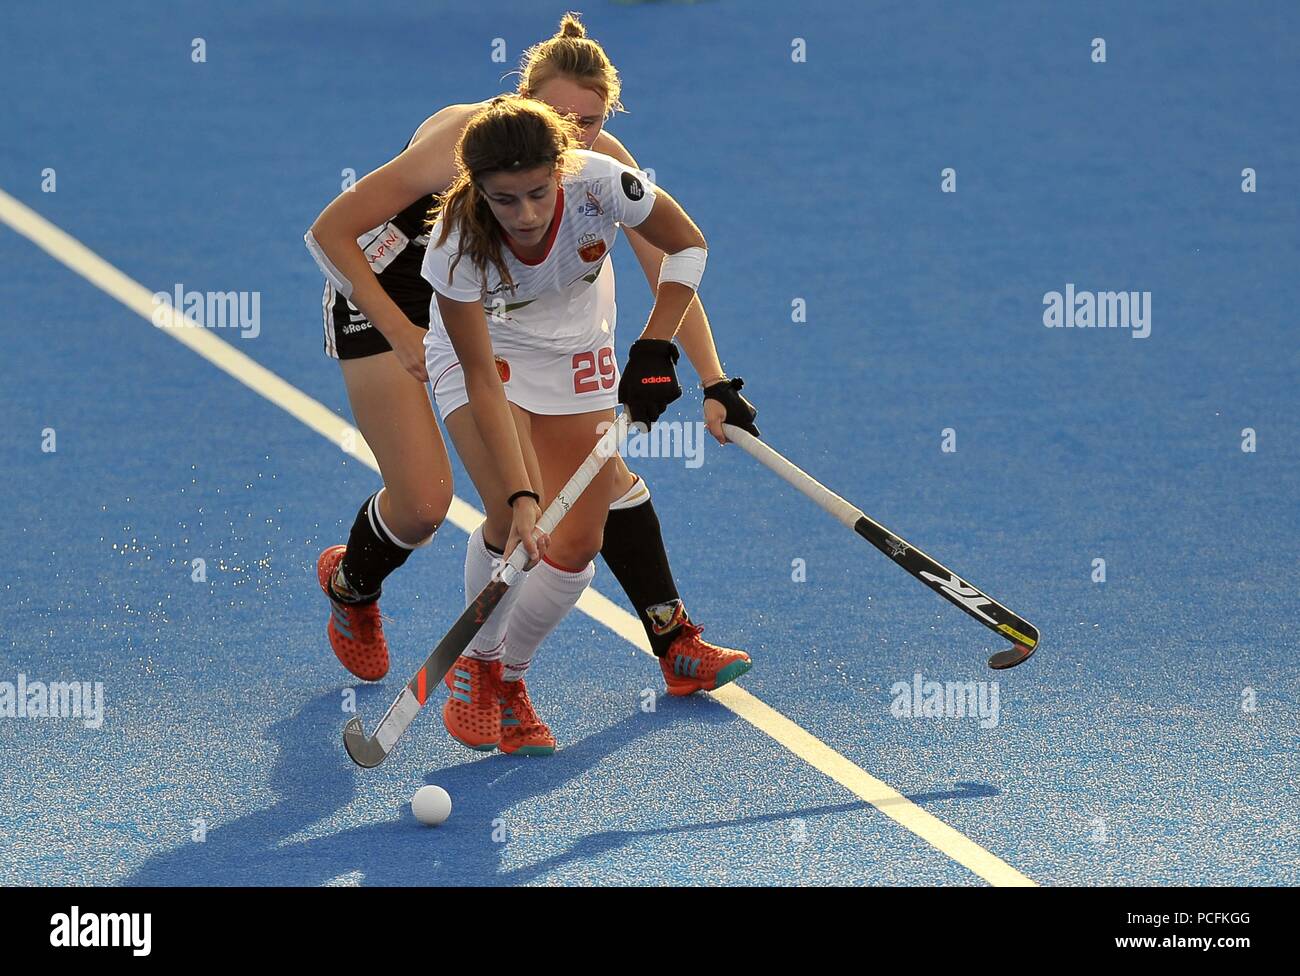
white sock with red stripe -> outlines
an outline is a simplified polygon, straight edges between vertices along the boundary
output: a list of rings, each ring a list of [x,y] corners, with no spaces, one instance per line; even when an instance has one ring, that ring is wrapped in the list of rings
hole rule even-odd
[[[539,646],[575,604],[592,580],[595,570],[593,562],[575,573],[545,560],[533,569],[525,583],[520,586],[520,594],[511,611],[505,637],[503,680],[510,681],[523,677]]]
[[[512,607],[517,601],[531,573],[523,581],[511,586],[491,615],[464,651],[465,656],[489,661],[498,660],[502,657],[505,634]],[[468,539],[464,574],[465,592],[465,603],[467,607],[489,582],[501,555],[487,548],[481,524]]]

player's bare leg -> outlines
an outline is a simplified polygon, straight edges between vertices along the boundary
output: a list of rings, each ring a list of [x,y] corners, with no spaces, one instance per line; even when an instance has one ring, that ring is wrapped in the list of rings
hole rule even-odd
[[[341,362],[356,425],[375,455],[385,486],[362,504],[345,546],[328,547],[318,561],[318,581],[331,602],[331,617],[327,628],[331,646],[342,664],[355,675],[366,680],[380,680],[388,671],[388,650],[378,606],[383,580],[404,563],[412,551],[428,542],[450,507],[452,484],[449,460],[425,388],[401,367],[391,352]]]
[[[542,755],[555,751],[555,739],[534,709],[523,678],[539,646],[578,600],[594,576],[593,558],[600,551],[613,470],[608,464],[551,535],[550,551],[524,582],[506,628],[502,677],[502,731],[500,747],[503,752]],[[534,415],[531,419],[531,441],[542,469],[544,504],[548,504],[556,491],[586,457],[602,432],[615,419],[612,409],[573,415]]]
[[[448,674],[449,699],[443,710],[444,724],[453,737],[474,749],[487,750],[500,746],[505,751],[517,751],[509,747],[526,731],[533,741],[525,743],[526,751],[548,754],[554,751],[554,741],[544,724],[537,722],[525,694],[522,702],[507,702],[502,677],[507,628],[514,608],[531,576],[511,589]],[[461,407],[444,419],[460,458],[475,485],[486,513],[486,521],[472,533],[467,545],[465,572],[466,600],[471,600],[487,583],[508,539],[511,523],[508,498],[513,486],[502,485],[494,462],[483,443],[468,407]],[[544,488],[547,482],[532,441],[532,416],[511,404],[530,481],[548,503]],[[599,499],[607,497],[598,482]],[[554,486],[562,486],[571,469]],[[568,524],[574,515],[568,514],[561,526]]]

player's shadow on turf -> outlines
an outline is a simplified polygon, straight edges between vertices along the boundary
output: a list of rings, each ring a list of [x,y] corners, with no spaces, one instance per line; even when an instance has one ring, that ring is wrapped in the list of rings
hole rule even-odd
[[[445,787],[453,797],[453,817],[435,831],[417,824],[405,802],[395,806],[392,818],[293,842],[286,839],[332,816],[353,801],[369,772],[355,768],[343,753],[338,690],[330,690],[268,729],[280,749],[267,783],[277,798],[270,808],[209,828],[204,842],[184,844],[156,854],[124,882],[129,885],[316,885],[357,876],[366,885],[517,885],[547,879],[568,865],[577,865],[642,839],[846,812],[867,806],[859,802],[642,830],[596,832],[573,839],[572,817],[554,824],[537,823],[514,811],[533,797],[562,790],[617,752],[628,749],[644,736],[669,731],[678,723],[722,725],[740,720],[707,698],[672,703],[676,707],[650,715],[636,712],[577,741],[548,758],[493,756],[472,759],[428,775],[427,780]],[[607,821],[635,812],[637,797],[602,788],[599,815]],[[963,790],[917,795],[914,802],[993,795],[997,792],[980,784],[962,783]],[[384,688],[361,688],[358,705],[364,715],[386,703]],[[579,868],[572,879],[581,884],[584,875]],[[627,883],[644,883],[644,879],[626,878]]]
[[[364,845],[368,851],[367,863],[361,867],[367,885],[434,884],[438,885],[511,886],[542,880],[557,868],[585,855],[584,850],[566,856],[575,816],[586,808],[602,819],[618,819],[634,813],[637,802],[616,785],[603,784],[580,790],[571,809],[553,823],[539,822],[518,809],[533,798],[573,788],[575,782],[615,754],[644,752],[648,746],[635,744],[643,737],[671,731],[675,725],[726,725],[741,721],[716,703],[702,697],[679,708],[664,709],[662,699],[655,714],[636,711],[561,748],[554,756],[544,758],[514,757],[497,754],[465,762],[428,774],[426,780],[446,788],[453,798],[453,813],[447,823],[433,831],[418,824],[406,806],[398,819],[346,832],[344,843],[348,848]],[[584,882],[580,870],[571,881]],[[599,804],[589,802],[599,795]]]
[[[342,749],[341,734],[343,720],[338,689],[321,694],[288,717],[271,725],[267,731],[279,748],[267,783],[278,799],[270,808],[252,813],[230,823],[210,825],[203,840],[176,846],[151,857],[123,883],[127,885],[290,885],[319,883],[314,872],[297,869],[283,858],[281,840],[334,814],[355,798],[357,783],[355,769]],[[360,688],[358,699],[370,698],[372,707],[382,700],[382,688]]]
[[[802,827],[795,822],[818,817],[871,810],[871,805],[862,800],[794,809],[779,812],[634,830],[602,831],[584,836],[565,850],[519,869],[499,871],[491,880],[485,879],[476,883],[520,885],[547,876],[569,864],[591,860],[632,844],[638,840],[682,834],[704,833],[732,828],[769,826],[782,822],[788,823],[791,852],[795,852],[804,841],[800,839]],[[905,798],[918,805],[948,799],[968,799],[995,796],[999,791],[985,784],[958,782],[959,789],[911,795]],[[604,879],[603,883],[644,884],[645,879],[628,877],[621,879]],[[880,806],[888,806],[902,801],[884,800]]]
[[[559,787],[645,735],[670,729],[688,713],[692,722],[725,723],[736,719],[711,702],[668,719],[638,713],[592,734],[548,758],[493,756],[467,761],[429,776],[454,796],[452,819],[435,832],[416,823],[406,803],[396,806],[394,819],[333,832],[321,837],[287,842],[293,835],[331,817],[354,800],[367,772],[352,765],[341,746],[340,692],[332,690],[317,696],[295,713],[268,728],[279,749],[267,783],[277,800],[268,808],[208,829],[204,840],[172,847],[151,857],[123,882],[128,885],[318,885],[360,872],[366,884],[393,885],[518,884],[539,876],[546,868],[502,872],[503,861],[527,848],[524,825],[507,813],[512,806]],[[358,706],[362,714],[373,713],[386,704],[385,689],[375,686],[359,689]]]
[[[1001,791],[987,784],[965,781],[959,781],[955,784],[960,789],[906,795],[906,799],[919,806],[923,806],[936,801],[949,800],[987,798],[1000,795]],[[880,805],[885,806],[900,802],[895,800],[884,800]]]
[[[870,808],[863,800],[843,803],[726,819],[688,823],[647,829],[603,831],[585,836],[565,851],[529,866],[528,871],[529,877],[517,877],[521,872],[503,876],[505,883],[516,884],[525,883],[535,877],[547,874],[569,863],[586,860],[615,851],[637,840],[700,832],[707,832],[739,827],[766,826],[781,822],[789,822],[791,840],[798,837],[799,825],[795,822],[822,816],[859,811]],[[646,879],[626,878],[621,880],[628,884],[644,884]],[[780,871],[782,862],[773,862],[773,867]],[[705,847],[706,852],[713,848]]]

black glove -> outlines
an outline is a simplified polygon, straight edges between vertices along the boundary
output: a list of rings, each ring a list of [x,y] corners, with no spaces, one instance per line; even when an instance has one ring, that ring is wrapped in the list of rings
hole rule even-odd
[[[738,392],[744,385],[743,379],[736,377],[712,384],[704,389],[704,399],[717,401],[724,406],[726,413],[724,422],[742,429],[757,437],[761,434],[753,422],[757,413],[756,408]]]
[[[642,422],[648,426],[656,421],[668,406],[683,394],[674,367],[681,354],[675,344],[667,340],[636,340],[631,347],[626,367],[623,371],[618,390],[619,401],[626,407],[632,422]]]

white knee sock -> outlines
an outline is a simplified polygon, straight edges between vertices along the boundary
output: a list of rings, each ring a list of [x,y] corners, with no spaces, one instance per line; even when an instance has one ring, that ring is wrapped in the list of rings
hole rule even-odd
[[[591,581],[595,573],[594,562],[577,572],[566,571],[544,560],[530,572],[511,611],[505,637],[503,680],[510,681],[522,678],[539,646],[576,603]]]
[[[491,661],[501,659],[505,634],[512,607],[517,601],[527,579],[522,580],[511,587],[480,630],[471,641],[464,653],[468,657]],[[481,524],[468,539],[464,574],[465,592],[465,603],[467,607],[489,582],[500,556],[487,548]]]

